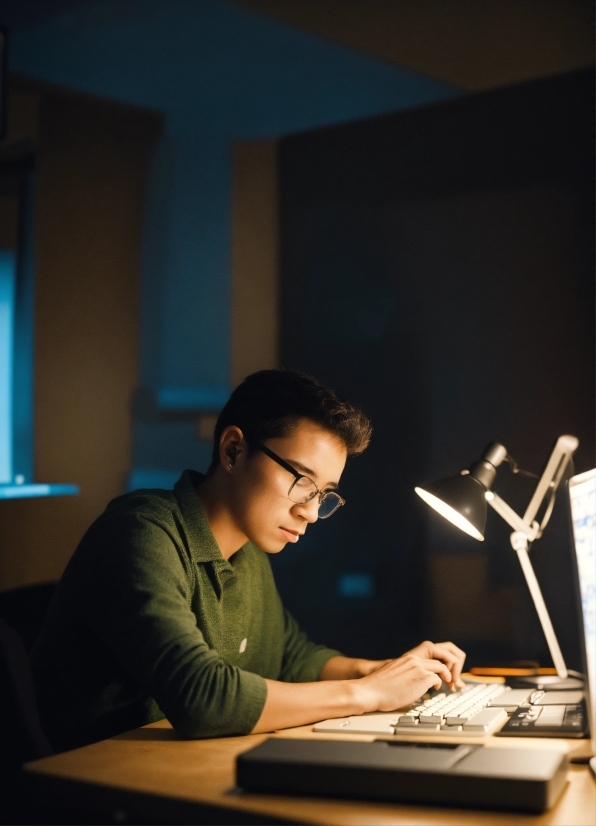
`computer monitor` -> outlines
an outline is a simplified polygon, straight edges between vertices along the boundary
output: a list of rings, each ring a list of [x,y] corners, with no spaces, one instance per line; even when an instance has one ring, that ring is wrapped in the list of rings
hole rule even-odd
[[[581,607],[581,624],[583,636],[584,673],[587,685],[586,690],[592,754],[596,754],[596,526],[596,469],[573,476],[568,483],[570,501],[572,529],[577,573],[576,585],[578,592],[578,603]],[[592,757],[591,765],[594,770],[595,757]]]

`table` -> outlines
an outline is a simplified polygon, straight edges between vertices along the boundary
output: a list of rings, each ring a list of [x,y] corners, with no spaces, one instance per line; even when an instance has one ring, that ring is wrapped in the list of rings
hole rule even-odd
[[[235,787],[235,756],[272,735],[255,735],[207,740],[182,740],[167,721],[160,721],[104,741],[27,764],[25,768],[26,783],[32,790],[65,805],[128,812],[139,818],[170,823],[297,823],[345,826],[367,826],[453,824],[460,826],[494,826],[512,823],[512,813],[349,800],[327,799],[247,793]],[[572,764],[568,776],[569,782],[555,808],[541,815],[514,814],[516,824],[551,824],[555,826],[594,826],[596,819],[596,783],[586,765]],[[560,747],[576,748],[579,741],[486,737],[487,744],[498,747]],[[275,736],[333,739],[333,735],[313,733],[311,725],[280,731]],[[374,737],[359,735],[350,739],[370,740]],[[343,734],[334,739],[347,739]]]

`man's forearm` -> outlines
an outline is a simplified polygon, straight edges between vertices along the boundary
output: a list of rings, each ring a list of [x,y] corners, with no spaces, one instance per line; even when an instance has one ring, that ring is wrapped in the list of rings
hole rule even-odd
[[[357,680],[326,680],[313,683],[287,683],[266,679],[267,697],[261,716],[253,730],[253,734],[313,723],[324,719],[365,713],[375,708],[375,699],[372,692]]]
[[[399,658],[385,661],[362,660],[337,656],[330,658],[322,669],[317,682],[305,683],[285,683],[266,679],[267,695],[265,705],[253,732],[257,733],[307,724],[326,719],[378,711],[383,712],[395,711],[417,700],[432,686],[438,688],[443,680],[449,684],[457,682],[465,654],[450,642],[435,644],[427,641]]]
[[[306,724],[329,718],[360,714],[376,709],[375,700],[369,688],[358,679],[378,669],[386,661],[376,661],[336,656],[328,660],[319,674],[317,683],[289,683],[270,680],[266,679],[267,689],[267,698],[262,714],[253,731],[257,733]]]
[[[328,660],[321,670],[318,678],[320,681],[333,680],[345,680],[356,679],[367,675],[375,671],[389,660],[370,660],[358,658],[352,658],[340,656],[335,656]]]

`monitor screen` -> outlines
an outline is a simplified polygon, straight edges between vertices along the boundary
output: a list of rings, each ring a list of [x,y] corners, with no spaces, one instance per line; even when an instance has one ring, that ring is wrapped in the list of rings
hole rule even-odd
[[[593,748],[596,747],[596,581],[596,469],[572,477],[569,481],[569,489],[573,535],[577,566],[579,590],[581,599],[582,621],[584,640],[586,677],[588,681],[589,697],[589,721]]]

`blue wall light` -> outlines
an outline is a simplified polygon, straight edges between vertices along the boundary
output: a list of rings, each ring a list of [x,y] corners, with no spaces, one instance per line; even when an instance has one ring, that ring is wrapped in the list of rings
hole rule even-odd
[[[15,276],[16,258],[13,250],[0,250],[0,485],[12,482],[12,433],[13,425],[12,421],[13,345]]]
[[[374,578],[372,574],[365,572],[345,572],[340,575],[337,585],[338,593],[341,598],[348,599],[366,599],[370,598],[374,595],[375,587]]]

